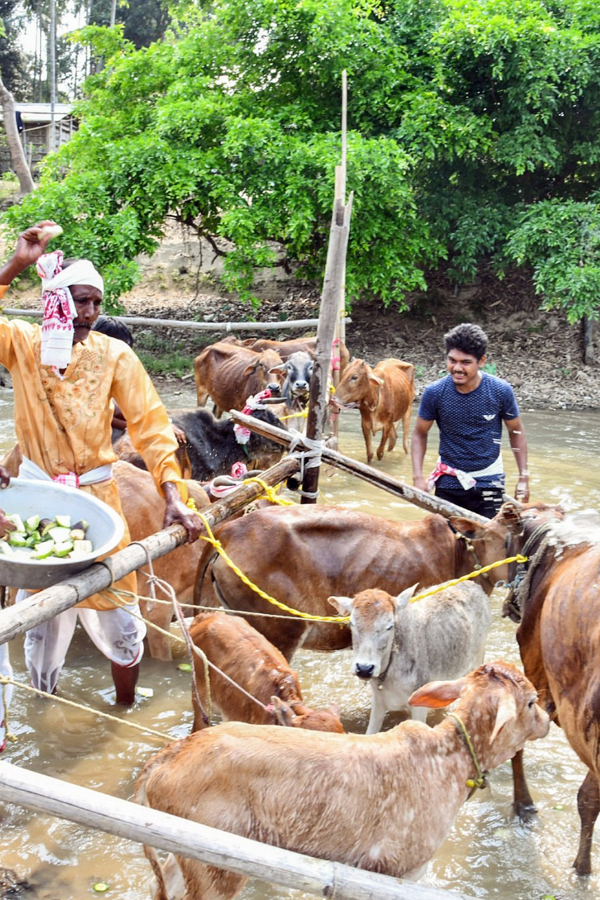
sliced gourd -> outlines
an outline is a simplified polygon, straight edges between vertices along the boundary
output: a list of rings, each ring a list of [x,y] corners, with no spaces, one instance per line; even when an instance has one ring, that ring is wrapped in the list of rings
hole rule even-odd
[[[53,555],[55,546],[55,541],[50,539],[39,543],[32,554],[32,559],[45,559]]]

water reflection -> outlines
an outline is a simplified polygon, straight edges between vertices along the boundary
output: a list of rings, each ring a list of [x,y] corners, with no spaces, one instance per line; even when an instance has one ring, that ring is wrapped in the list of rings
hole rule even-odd
[[[434,859],[422,884],[500,900],[540,900],[545,897],[580,900],[599,895],[600,874],[580,881],[571,868],[578,841],[579,826],[575,795],[585,772],[559,729],[552,725],[548,738],[528,746],[526,765],[540,814],[532,825],[518,824],[511,815],[512,783],[508,764],[493,772],[491,787],[477,794],[464,806],[448,839]],[[167,664],[144,658],[140,684],[154,692],[129,711],[113,707],[109,666],[79,631],[70,649],[60,684],[61,695],[110,713],[124,724],[39,700],[24,690],[16,690],[11,725],[19,740],[8,746],[3,758],[18,765],[123,798],[130,798],[136,775],[148,756],[162,745],[161,740],[127,729],[128,720],[177,737],[188,734],[192,720],[189,675],[177,668],[177,661]],[[2,865],[14,869],[33,884],[32,900],[77,900],[93,894],[93,885],[100,881],[110,884],[106,897],[122,900],[146,900],[149,896],[150,870],[139,845],[63,821],[2,804]],[[596,461],[600,452],[600,413],[561,411],[522,412],[529,439],[533,497],[563,503],[566,509],[600,508],[600,474]],[[336,701],[346,729],[361,732],[367,728],[370,695],[368,689],[349,674],[350,658],[348,651],[327,655],[303,651],[294,658],[308,703],[320,707]],[[424,513],[371,486],[330,469],[321,480],[322,500],[363,508],[397,520],[419,517]],[[519,661],[512,622],[500,617],[501,598],[493,597],[494,620],[486,657]],[[339,450],[364,462],[365,454],[357,413],[343,414]],[[8,449],[14,441],[11,392],[0,389],[0,449]],[[267,900],[284,896],[299,900],[301,895],[253,882],[244,890],[244,900]],[[410,481],[410,463],[400,449],[377,465],[390,474]],[[175,388],[161,391],[167,407],[176,408],[195,405],[193,390]],[[27,681],[19,639],[10,646],[17,679]],[[515,486],[516,468],[507,444],[505,451],[509,490]],[[435,462],[436,440],[432,431],[426,464]],[[600,872],[600,836],[594,854],[595,869]],[[386,727],[398,720],[388,715]]]

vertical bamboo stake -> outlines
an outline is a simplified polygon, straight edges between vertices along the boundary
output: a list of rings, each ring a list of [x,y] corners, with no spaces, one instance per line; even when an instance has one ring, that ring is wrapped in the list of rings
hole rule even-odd
[[[341,129],[341,165],[335,168],[335,188],[334,217],[337,204],[345,204],[346,194],[347,127],[347,72],[343,69],[342,76],[342,106]],[[340,348],[339,341],[345,342],[346,337],[344,316],[345,300],[345,269],[344,276],[340,287],[339,306],[339,316],[336,320],[334,334],[337,351],[332,348],[332,357],[338,357],[337,367],[332,368],[332,383],[335,390],[338,386],[340,378],[339,359],[340,355]],[[339,416],[337,415],[330,420],[331,431],[337,437],[339,425]]]
[[[344,284],[346,257],[352,201],[352,193],[346,206],[343,200],[336,197],[334,204],[323,290],[321,300],[313,373],[311,380],[307,426],[307,438],[314,440],[321,440],[327,418],[329,402],[328,389],[328,376],[330,364],[332,344],[339,315],[340,293]],[[302,503],[315,503],[318,495],[319,465],[305,469],[302,486]]]

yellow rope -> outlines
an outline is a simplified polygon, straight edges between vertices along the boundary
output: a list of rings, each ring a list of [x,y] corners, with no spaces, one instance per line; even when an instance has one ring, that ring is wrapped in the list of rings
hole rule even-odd
[[[38,695],[102,717],[107,719],[137,730],[160,737],[160,738],[170,742],[174,740],[172,736],[125,720],[85,705],[77,703],[32,687],[32,686],[12,679],[5,676],[0,676],[0,684],[5,685],[12,684],[13,686],[23,688]],[[10,739],[15,740],[14,736]]]
[[[316,616],[311,614],[296,610],[282,603],[263,591],[250,581],[247,577],[231,559],[224,549],[220,541],[216,539],[208,522],[201,512],[197,512],[204,524],[208,536],[201,536],[201,539],[211,544],[224,559],[232,570],[240,579],[244,583],[265,600],[279,608],[293,615],[313,621],[330,622],[340,624],[345,623],[349,621],[349,617],[323,616]]]
[[[201,539],[211,543],[238,577],[257,594],[270,603],[293,615],[313,621],[330,622],[340,624],[348,623],[351,617],[319,616],[313,615],[291,608],[277,600],[256,586],[236,565],[227,554],[222,545],[214,536],[209,523],[199,511],[198,513],[206,528],[207,536],[201,536]],[[457,579],[442,584],[428,591],[411,598],[411,602],[418,601],[459,583],[479,576],[506,563],[515,562],[522,563],[527,561],[528,557],[517,555],[485,566]]]
[[[293,501],[282,498],[278,496],[279,485],[276,489],[265,482],[265,481],[258,477],[244,479],[244,484],[255,483],[259,484],[262,488],[268,500],[276,505],[291,506],[296,506],[297,504]]]
[[[412,598],[410,602],[416,602],[452,586],[470,579],[475,578],[487,572],[504,564],[514,562],[523,563],[528,561],[528,557],[517,555],[493,563],[478,569],[466,575],[444,583],[426,592],[424,592]]]
[[[291,414],[284,416],[277,417],[283,422],[290,419],[301,418],[308,418],[308,406],[302,411],[297,413]]]

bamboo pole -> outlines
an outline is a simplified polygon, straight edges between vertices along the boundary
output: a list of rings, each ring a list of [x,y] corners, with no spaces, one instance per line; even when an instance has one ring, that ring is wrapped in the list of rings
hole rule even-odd
[[[346,198],[346,170],[347,148],[347,72],[343,69],[342,76],[342,105],[341,128],[341,164],[335,169],[335,208],[340,204],[344,205]],[[337,342],[337,353],[333,352],[333,356],[340,356],[340,350],[339,341],[346,343],[346,334],[344,317],[345,303],[345,267],[339,291],[339,315],[336,319],[335,326],[335,338]],[[339,361],[337,367],[332,370],[332,382],[334,390],[337,389],[340,379]],[[330,422],[332,432],[337,438],[339,427],[339,416],[335,416]]]
[[[273,882],[287,888],[302,890],[321,897],[340,900],[469,900],[466,895],[425,887],[338,863],[307,856],[228,833],[83,787],[23,769],[6,762],[0,762],[0,798],[38,813],[52,815],[187,857],[243,875]]]
[[[19,603],[0,611],[0,645],[5,642],[68,609],[95,593],[106,589],[115,581],[147,564],[147,551],[152,559],[159,558],[187,541],[187,533],[182,525],[172,525],[168,528],[130,545],[108,557],[105,563],[96,563],[83,572],[70,577],[68,581],[61,582],[32,595]],[[229,495],[200,511],[212,528],[265,492],[260,484],[245,482]],[[276,485],[299,470],[299,460],[288,457],[261,474],[261,480],[270,485]]]
[[[292,329],[304,327],[317,327],[320,319],[309,319],[268,322],[226,322],[222,323],[164,319],[124,316],[115,316],[114,319],[129,325],[155,325],[163,327],[176,328],[212,332],[256,331]],[[44,311],[36,309],[4,309],[3,315],[32,318],[42,317]],[[351,323],[351,318],[345,318],[344,322]]]
[[[338,317],[340,292],[345,276],[345,267],[352,202],[351,194],[346,207],[341,201],[335,200],[329,241],[328,252],[317,334],[313,372],[311,377],[307,423],[307,437],[314,441],[320,441],[324,428],[329,406],[328,389],[328,378],[331,356],[331,349]],[[302,503],[316,503],[319,474],[319,466],[314,466],[305,470],[302,488]]]
[[[321,449],[321,457],[323,461],[356,476],[429,512],[439,514],[446,518],[454,516],[466,516],[472,521],[485,525],[489,524],[489,519],[393,478],[386,473],[344,455],[324,445]],[[235,410],[231,410],[230,414],[233,420],[252,429],[258,433],[280,443],[289,448],[293,444],[295,450],[309,450],[310,446],[299,433],[292,433],[260,421]]]

